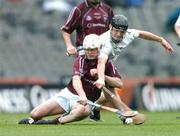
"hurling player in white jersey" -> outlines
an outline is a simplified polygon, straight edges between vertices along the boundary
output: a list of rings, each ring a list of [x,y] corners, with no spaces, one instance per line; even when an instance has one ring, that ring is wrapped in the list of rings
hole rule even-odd
[[[105,65],[108,58],[116,58],[116,56],[118,56],[123,48],[127,47],[135,38],[139,38],[153,41],[158,42],[169,52],[173,52],[174,50],[173,48],[168,41],[167,41],[162,37],[154,34],[150,32],[133,29],[128,29],[128,23],[127,18],[123,15],[115,15],[112,19],[111,23],[110,30],[100,35],[101,48],[98,60],[98,65],[97,69],[98,73],[98,79],[95,83],[98,88],[102,88],[105,84],[104,78],[105,79],[104,73],[105,69]]]
[[[178,37],[180,38],[180,14],[174,26],[175,32],[176,32]]]

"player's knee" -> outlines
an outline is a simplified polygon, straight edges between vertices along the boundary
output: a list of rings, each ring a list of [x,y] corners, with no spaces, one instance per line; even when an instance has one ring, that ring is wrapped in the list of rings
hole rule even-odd
[[[36,112],[35,111],[31,111],[30,114],[31,117],[34,118],[36,117]]]
[[[34,110],[30,112],[30,116],[35,120],[39,119],[39,114],[37,110]]]
[[[79,106],[79,116],[81,116],[85,117],[89,115],[90,113],[90,108],[87,106]]]

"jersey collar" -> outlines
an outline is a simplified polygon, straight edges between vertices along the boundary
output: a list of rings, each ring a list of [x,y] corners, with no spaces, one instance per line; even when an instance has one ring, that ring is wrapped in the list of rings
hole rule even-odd
[[[89,2],[87,1],[89,0],[85,0],[85,3],[87,7],[93,7],[91,3]],[[101,1],[99,6],[102,6],[103,4]]]

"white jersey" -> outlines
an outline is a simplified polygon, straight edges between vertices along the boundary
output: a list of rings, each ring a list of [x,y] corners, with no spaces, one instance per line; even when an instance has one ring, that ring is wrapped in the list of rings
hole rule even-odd
[[[100,35],[100,40],[101,46],[102,46],[100,51],[99,58],[101,58],[101,57],[106,59],[111,58],[116,59],[119,55],[122,50],[123,49],[129,45],[133,40],[139,36],[139,34],[136,30],[132,29],[128,29],[124,36],[124,37],[122,41],[118,43],[114,43],[111,39],[110,30]]]
[[[176,25],[180,27],[180,14],[175,24]]]

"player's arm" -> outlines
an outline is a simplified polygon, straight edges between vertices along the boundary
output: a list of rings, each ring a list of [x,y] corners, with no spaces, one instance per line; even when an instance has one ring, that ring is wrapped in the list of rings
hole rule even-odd
[[[74,75],[72,79],[73,86],[76,91],[80,97],[81,102],[82,101],[86,101],[87,99],[86,95],[83,89],[81,80],[79,75]]]
[[[123,85],[122,80],[118,77],[111,76],[105,75],[105,82],[110,86],[114,88],[121,88]],[[91,72],[91,76],[97,76],[97,69],[91,69],[90,74]]]
[[[107,59],[102,57],[98,58],[97,72],[98,78],[98,79],[95,83],[97,88],[101,89],[105,84],[105,73],[104,75],[105,71],[105,65],[107,61]]]
[[[113,77],[105,75],[105,80],[108,85],[114,88],[120,88],[124,85],[123,84],[121,79],[117,77]]]
[[[105,65],[108,59],[109,55],[110,54],[112,50],[111,51],[112,46],[111,48],[112,45],[107,43],[109,42],[108,41],[104,43],[102,41],[102,48],[101,48],[99,53],[98,60],[97,71],[98,79],[95,83],[97,88],[101,89],[105,84]]]
[[[158,42],[169,52],[173,52],[174,50],[170,43],[167,41],[165,41],[167,40],[162,37],[157,35],[150,32],[138,30],[136,30],[139,34],[139,38],[140,38],[144,39]]]
[[[71,38],[71,34],[67,33],[69,32],[62,31],[63,38],[67,49],[67,53],[70,55],[73,55],[77,53],[77,51],[75,47],[72,43]]]
[[[63,26],[61,27],[63,28],[61,28],[64,41],[67,48],[67,52],[69,55],[73,55],[77,53],[77,51],[75,47],[72,43],[71,37],[71,33],[76,29],[79,24],[80,11],[79,11],[77,7],[75,7],[71,12],[67,20]]]
[[[180,38],[180,14],[174,26],[175,32],[176,32],[178,37]]]
[[[120,77],[111,76],[105,75],[105,82],[110,86],[114,88],[121,88],[123,85],[122,81]],[[91,69],[90,74],[91,72],[91,76],[97,76],[97,69]]]
[[[80,100],[87,100],[87,98],[84,90],[83,87],[81,79],[80,74],[82,71],[80,72],[81,61],[80,61],[82,57],[80,56],[76,58],[73,63],[73,67],[72,71],[73,69],[72,73],[73,73],[72,79],[72,83],[73,87],[77,93],[80,97]]]
[[[101,79],[103,84],[104,84],[104,81],[110,86],[114,88],[115,87],[117,87],[118,88],[123,86],[123,84],[120,78],[119,77],[109,76],[104,74],[105,72],[105,67],[107,60],[104,58],[99,58],[100,63],[99,61],[98,63],[97,70],[98,77],[99,77],[97,81],[96,80],[96,85],[97,87],[97,83],[99,80],[101,84]]]
[[[123,85],[120,74],[119,73],[114,65],[111,60],[108,60],[107,64],[106,62],[105,73],[105,80],[108,85],[114,88],[121,88]]]

